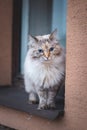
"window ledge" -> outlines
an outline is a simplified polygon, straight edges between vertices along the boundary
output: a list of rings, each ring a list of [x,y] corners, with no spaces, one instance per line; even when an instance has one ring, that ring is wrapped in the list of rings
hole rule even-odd
[[[24,88],[13,87],[9,87],[5,86],[7,87],[0,87],[0,105],[8,107],[22,111],[26,112],[33,115],[36,115],[46,118],[53,120],[59,116],[63,115],[64,113],[64,97],[58,95],[56,99],[56,106],[57,106],[56,110],[37,110],[37,108],[38,104],[32,105],[34,104],[28,104],[28,95],[25,91]]]

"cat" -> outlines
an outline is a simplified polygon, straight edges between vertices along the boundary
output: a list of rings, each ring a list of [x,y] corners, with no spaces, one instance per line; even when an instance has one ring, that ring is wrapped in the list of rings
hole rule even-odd
[[[57,29],[50,34],[39,36],[29,36],[29,49],[26,56],[24,66],[24,77],[25,89],[29,94],[29,103],[37,103],[39,97],[39,103],[38,108],[39,110],[44,109],[55,109],[56,105],[55,104],[55,98],[56,96],[61,83],[64,81],[65,73],[65,50],[59,43],[57,39]]]

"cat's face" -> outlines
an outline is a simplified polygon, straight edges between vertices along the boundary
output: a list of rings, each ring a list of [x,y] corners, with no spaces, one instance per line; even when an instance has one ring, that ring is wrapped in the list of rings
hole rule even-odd
[[[38,60],[42,62],[46,62],[46,63],[51,61],[57,57],[59,57],[61,53],[61,49],[60,45],[59,45],[57,40],[56,37],[56,29],[55,31],[48,35],[38,36],[36,37],[30,36],[30,46],[29,44],[30,48],[29,50],[31,53],[30,52],[32,59]]]

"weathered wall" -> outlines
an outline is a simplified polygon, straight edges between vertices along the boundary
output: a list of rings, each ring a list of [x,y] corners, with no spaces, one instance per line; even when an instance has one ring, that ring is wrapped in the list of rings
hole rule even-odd
[[[12,35],[12,0],[0,0],[0,85],[6,85],[11,84],[11,51]]]
[[[66,72],[66,94],[65,92],[66,100],[66,114],[69,128],[70,126],[70,130],[86,130],[87,128],[87,90],[87,0],[68,0],[68,5],[67,30],[67,53]]]
[[[19,130],[87,130],[87,85],[87,1],[86,3],[87,0],[68,0],[68,4],[67,21],[67,50],[66,69],[66,79],[65,98],[65,114],[63,118],[55,120],[56,121],[50,121],[42,118],[29,115],[25,113],[6,108],[0,107],[0,123],[13,127]]]

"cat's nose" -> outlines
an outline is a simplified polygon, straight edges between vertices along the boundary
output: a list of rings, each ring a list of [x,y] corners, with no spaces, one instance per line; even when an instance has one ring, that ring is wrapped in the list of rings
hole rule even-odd
[[[44,52],[44,56],[48,59],[50,55],[50,52]]]

